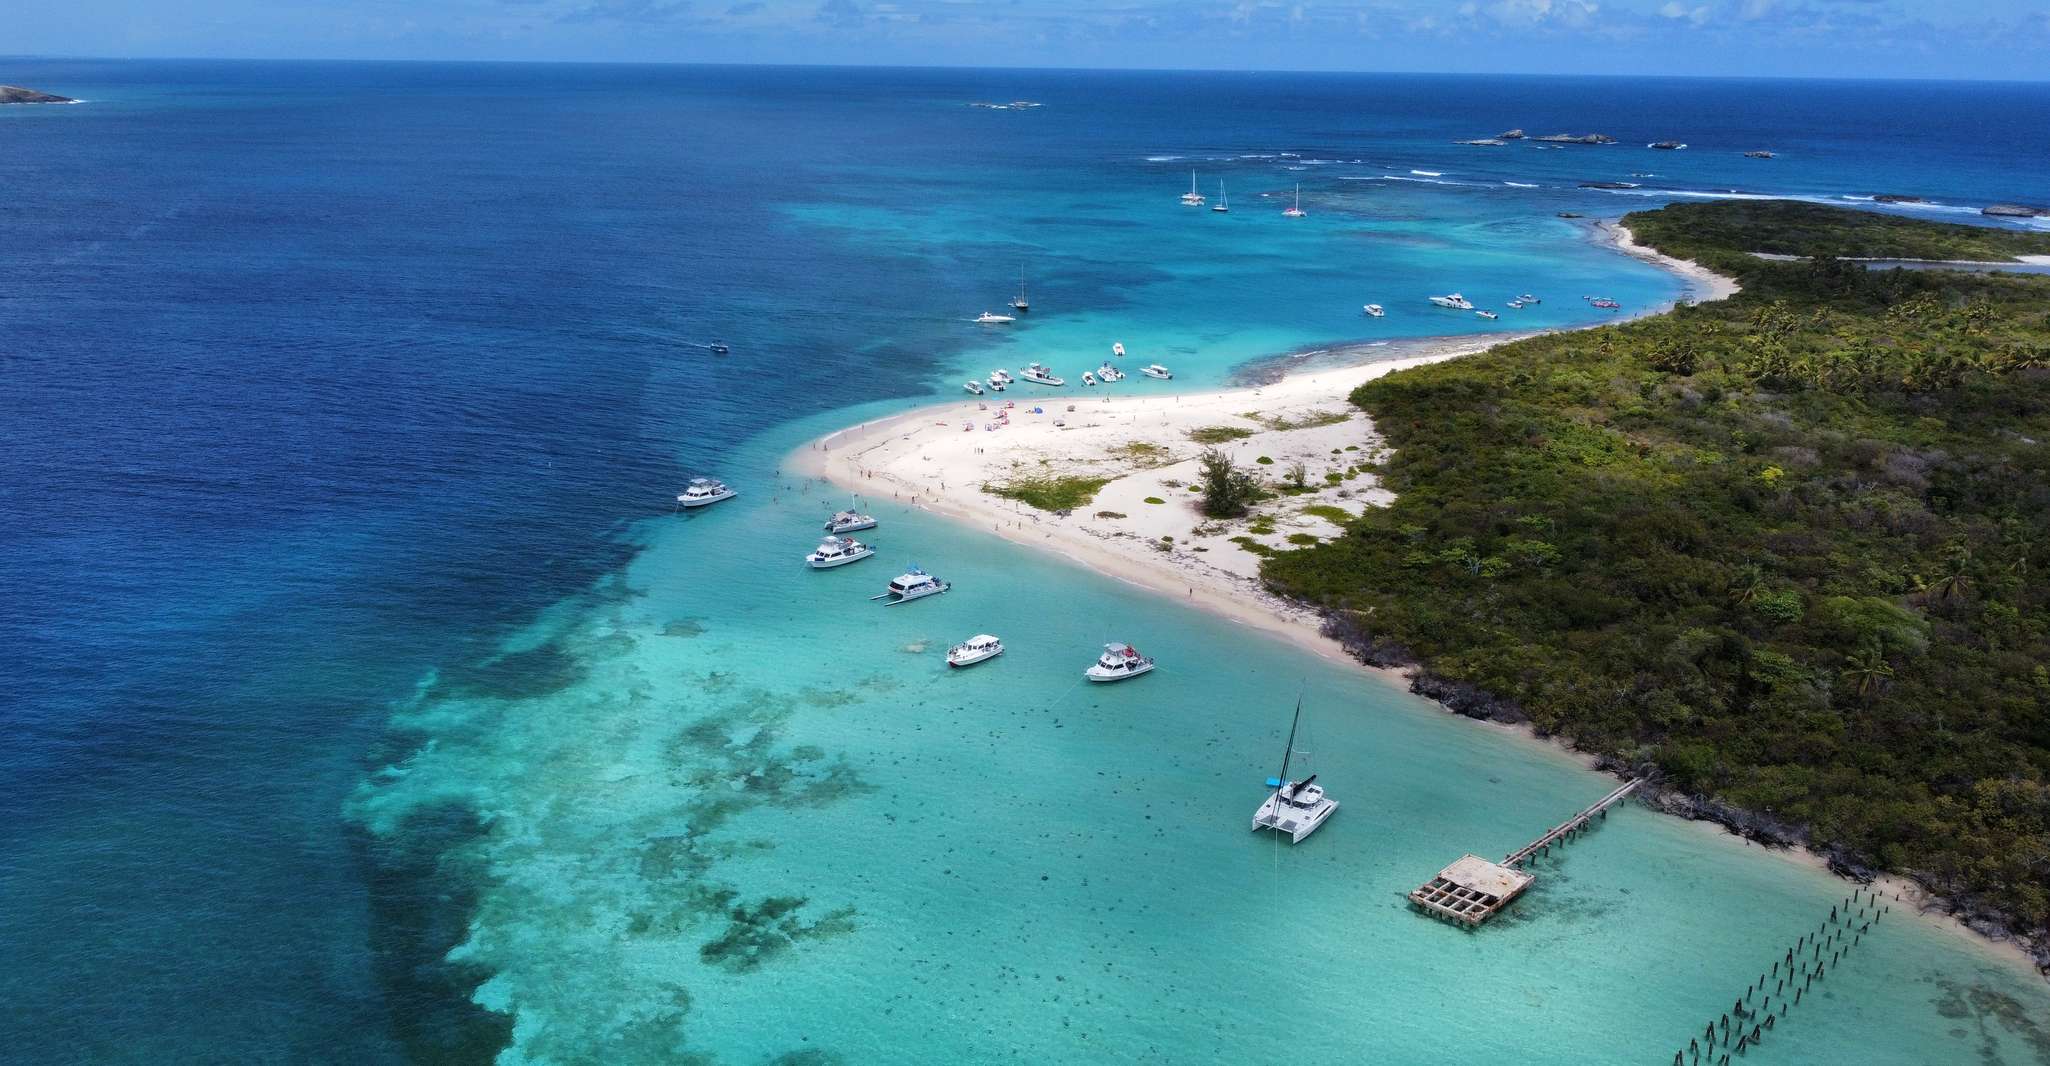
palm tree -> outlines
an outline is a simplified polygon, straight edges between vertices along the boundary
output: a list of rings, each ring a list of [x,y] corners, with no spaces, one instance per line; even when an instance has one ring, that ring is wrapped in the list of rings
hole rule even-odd
[[[1886,660],[1882,644],[1876,639],[1868,642],[1847,658],[1843,675],[1853,691],[1860,699],[1870,702],[1894,675],[1894,670]]]
[[[1940,602],[1950,603],[1963,598],[1970,590],[1969,570],[1972,559],[1971,551],[1961,543],[1950,548],[1941,571],[1929,587],[1932,598]]]
[[[1740,567],[1729,583],[1730,595],[1733,603],[1739,606],[1750,604],[1766,591],[1766,582],[1764,573],[1758,565],[1748,563]]]

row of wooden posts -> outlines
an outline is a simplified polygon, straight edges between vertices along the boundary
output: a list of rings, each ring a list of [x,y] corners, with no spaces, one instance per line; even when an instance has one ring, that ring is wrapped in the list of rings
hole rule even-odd
[[[1890,901],[1882,901],[1871,889],[1860,886],[1831,912],[1816,930],[1801,937],[1733,1002],[1732,1009],[1706,1025],[1700,1036],[1691,1038],[1687,1046],[1675,1052],[1672,1066],[1729,1066],[1732,1054],[1742,1057],[1762,1042],[1801,1000],[1816,981],[1822,980],[1890,909]],[[1754,1007],[1753,999],[1763,996]]]

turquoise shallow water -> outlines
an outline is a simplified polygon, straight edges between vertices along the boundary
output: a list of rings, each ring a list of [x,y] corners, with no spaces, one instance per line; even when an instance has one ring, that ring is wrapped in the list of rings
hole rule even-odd
[[[745,1062],[811,1049],[847,1062],[1221,1060],[1289,1053],[1350,1061],[1662,1062],[1849,891],[1847,884],[1713,831],[1624,806],[1597,832],[1539,864],[1540,882],[1506,917],[1476,935],[1414,916],[1399,897],[1463,851],[1507,852],[1610,787],[1559,752],[1456,718],[1391,687],[1173,603],[883,502],[879,559],[828,573],[806,572],[797,558],[838,493],[773,477],[778,458],[828,417],[753,441],[726,464],[750,494],[704,513],[652,524],[646,549],[608,591],[546,620],[519,646],[553,649],[588,672],[558,691],[505,700],[429,695],[398,715],[434,743],[360,793],[355,808],[374,828],[457,794],[490,815],[488,831],[462,848],[486,882],[462,958],[490,971],[478,1001],[518,1017],[510,1061],[661,1058],[687,1047]],[[2044,990],[2022,967],[1898,911],[1759,1050],[1770,1061],[1824,1063],[2032,1062],[2045,1059]],[[1316,837],[1293,849],[1247,832],[1301,688],[1313,765],[1344,807]],[[1078,686],[1079,672],[1103,639],[1131,639],[1164,663],[1151,677],[1108,688]],[[895,609],[864,601],[912,560],[957,583],[948,595]],[[944,645],[983,629],[1000,633],[1011,651],[979,669],[948,673]],[[758,909],[776,898],[803,901],[786,915]]]
[[[1927,193],[1935,215],[2031,195],[2042,146],[1955,114],[2050,115],[2039,88],[1637,80],[11,60],[5,79],[86,97],[89,105],[0,114],[13,197],[1,202],[0,387],[0,736],[1,1046],[33,1062],[649,1062],[1200,1061],[1307,1053],[1341,1061],[1659,1062],[1847,888],[1732,840],[1628,808],[1568,853],[1508,918],[1473,936],[1407,914],[1398,896],[1466,849],[1499,855],[1608,787],[1560,754],[1448,716],[1376,681],[1062,563],[877,502],[883,558],[824,575],[798,565],[837,494],[777,477],[783,458],[815,433],[948,395],[966,374],[1041,358],[1073,378],[1120,342],[1179,375],[1127,391],[1207,388],[1273,356],[1427,335],[1598,321],[1579,296],[1613,295],[1634,311],[1675,297],[1673,280],[1594,245],[1558,212],[1611,216],[1674,195]],[[1790,1062],[2042,1062],[2043,982],[1939,930],[1892,920],[1760,1054]],[[1245,830],[1301,687],[1314,762],[1346,806],[1311,842],[1286,850]],[[1626,144],[1586,152],[1458,147],[1452,140],[1511,126],[1577,128],[1599,119]],[[1162,656],[1158,674],[1106,691],[1075,684],[1099,642],[1116,637]],[[885,611],[864,599],[911,560],[960,583],[941,599]],[[938,649],[982,628],[1013,642],[1004,660],[948,677]],[[667,513],[683,477],[719,473],[746,494],[699,516]],[[1548,298],[1493,325],[1422,302],[1453,288],[1488,306],[1523,290]],[[1230,183],[1230,216],[1179,208],[1190,165]],[[1009,331],[966,321],[1009,298],[1024,263],[1036,311]],[[974,111],[966,99],[1045,99],[1033,112]],[[1577,187],[1662,170],[1631,195]],[[1282,219],[1279,196],[1301,180],[1308,220]],[[1783,155],[1764,169],[1736,153],[1768,142]],[[1637,149],[1680,128],[1694,150]]]

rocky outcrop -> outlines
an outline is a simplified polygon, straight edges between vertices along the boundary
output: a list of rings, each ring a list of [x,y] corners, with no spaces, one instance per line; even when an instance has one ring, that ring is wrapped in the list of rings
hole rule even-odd
[[[1770,159],[1775,158],[1775,153],[1765,150],[1755,150],[1742,153],[1746,158],[1761,159]]]
[[[1615,138],[1604,134],[1592,133],[1577,135],[1559,133],[1537,137],[1533,140],[1549,143],[1596,145],[1617,143]]]
[[[1982,209],[1982,215],[1993,217],[2004,217],[2029,218],[2041,216],[2046,214],[2045,209],[2029,206],[2007,203],[2002,203],[1989,206]]]
[[[0,104],[77,103],[74,99],[17,86],[0,85]]]
[[[1923,197],[1899,194],[1875,194],[1872,199],[1877,203],[1896,204],[1917,204],[1926,202]]]
[[[1525,139],[1526,135],[1524,130],[1519,128],[1506,131],[1497,135],[1497,139],[1505,141]]]
[[[1639,188],[1639,184],[1627,182],[1603,181],[1585,181],[1578,184],[1580,188],[1607,190],[1625,190]]]
[[[1505,146],[1508,141],[1498,138],[1484,138],[1454,142],[1457,144],[1471,146]]]

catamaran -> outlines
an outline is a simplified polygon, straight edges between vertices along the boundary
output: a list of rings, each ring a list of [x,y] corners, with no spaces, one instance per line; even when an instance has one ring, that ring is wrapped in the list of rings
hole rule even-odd
[[[1285,217],[1296,218],[1306,217],[1300,206],[1300,184],[1295,185],[1295,193],[1293,206],[1285,210],[1283,213]]]
[[[1121,643],[1104,644],[1104,651],[1095,664],[1085,670],[1085,677],[1092,682],[1105,683],[1125,680],[1153,671],[1155,664],[1153,658],[1142,656],[1131,644]]]
[[[1141,369],[1141,373],[1150,377],[1162,380],[1170,380],[1173,376],[1172,372],[1161,364],[1155,363]]]
[[[874,547],[849,537],[827,536],[817,548],[806,556],[806,561],[812,569],[824,569],[842,566],[874,555]]]
[[[717,479],[695,478],[689,482],[685,492],[676,497],[678,505],[683,508],[695,508],[707,506],[731,498],[738,493]]]
[[[1217,213],[1224,213],[1229,211],[1228,201],[1226,197],[1224,182],[1220,178],[1220,197],[1218,203],[1212,205],[1211,210]]]
[[[1205,203],[1205,199],[1197,190],[1197,181],[1196,172],[1191,170],[1191,187],[1188,193],[1182,194],[1181,203],[1185,206],[1200,206]]]
[[[873,528],[879,524],[872,516],[851,508],[836,513],[827,520],[823,528],[826,533],[835,535]]]
[[[982,662],[1000,655],[1004,652],[1004,647],[999,638],[989,634],[979,634],[949,648],[947,655],[948,666],[955,668],[962,668]]]
[[[1450,309],[1467,310],[1474,309],[1473,304],[1459,293],[1455,292],[1447,295],[1429,297],[1430,302],[1437,306]]]
[[[1064,379],[1054,376],[1050,369],[1037,362],[1031,362],[1021,373],[1022,379],[1029,382],[1052,386],[1064,386]]]
[[[918,567],[914,566],[891,581],[885,594],[869,598],[873,600],[886,600],[885,606],[895,605],[948,591],[951,587],[950,583],[935,578]]]
[[[1315,773],[1300,781],[1290,781],[1287,776],[1301,714],[1301,703],[1299,699],[1279,776],[1267,779],[1267,785],[1274,790],[1253,815],[1251,829],[1256,832],[1266,827],[1289,834],[1291,843],[1298,843],[1317,829],[1337,810],[1339,803],[1329,798],[1322,787],[1315,783]]]

